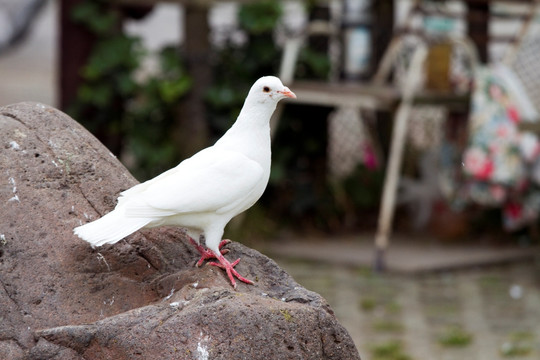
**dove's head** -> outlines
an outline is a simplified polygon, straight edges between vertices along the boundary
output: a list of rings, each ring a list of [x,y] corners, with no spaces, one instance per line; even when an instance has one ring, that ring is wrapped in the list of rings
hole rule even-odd
[[[274,76],[265,76],[257,80],[250,89],[248,97],[259,103],[276,103],[282,99],[287,98],[296,98],[296,95],[287,87],[283,85],[280,79]]]

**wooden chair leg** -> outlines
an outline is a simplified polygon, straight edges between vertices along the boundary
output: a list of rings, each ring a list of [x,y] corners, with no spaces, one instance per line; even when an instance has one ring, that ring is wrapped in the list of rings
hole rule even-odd
[[[403,91],[403,95],[402,100],[394,116],[394,127],[392,133],[391,148],[386,171],[377,232],[375,238],[375,250],[374,269],[377,271],[384,271],[386,267],[385,258],[385,253],[389,245],[389,239],[395,208],[397,188],[399,183],[400,173],[404,150],[408,121],[413,104],[414,96],[420,85],[422,67],[427,54],[427,49],[420,47],[414,53],[406,77],[406,87]]]
[[[394,128],[392,132],[392,136],[390,154],[388,161],[385,178],[377,232],[375,240],[376,251],[375,258],[375,264],[374,266],[377,271],[383,271],[385,267],[384,255],[389,243],[389,238],[391,231],[391,227],[395,208],[397,188],[399,183],[401,166],[403,158],[408,121],[409,116],[412,108],[412,103],[409,101],[403,101],[399,107],[394,118]]]

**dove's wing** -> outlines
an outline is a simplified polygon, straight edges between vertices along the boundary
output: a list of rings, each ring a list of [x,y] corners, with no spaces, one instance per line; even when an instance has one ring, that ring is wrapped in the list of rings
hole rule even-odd
[[[264,170],[259,164],[240,153],[231,151],[219,151],[211,149],[215,151],[206,151],[186,160],[174,168],[143,185],[136,191],[128,190],[121,201],[126,204],[125,211],[126,216],[152,218],[190,213],[201,213],[214,212],[218,214],[224,213],[251,198],[253,191],[263,180]]]

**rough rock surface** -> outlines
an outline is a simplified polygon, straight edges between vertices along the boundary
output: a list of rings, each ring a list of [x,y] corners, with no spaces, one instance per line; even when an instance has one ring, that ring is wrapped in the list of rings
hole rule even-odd
[[[80,125],[58,110],[37,103],[22,103],[0,108],[0,359],[316,359],[360,359],[348,333],[336,320],[329,306],[322,297],[301,287],[269,258],[238,243],[228,245],[230,259],[243,258],[237,267],[240,273],[256,281],[254,286],[239,283],[237,290],[233,289],[221,269],[206,265],[200,268],[193,267],[199,256],[180,229],[163,228],[141,231],[114,245],[94,249],[71,233],[75,226],[98,217],[113,208],[118,193],[134,185],[136,181],[111,153]]]

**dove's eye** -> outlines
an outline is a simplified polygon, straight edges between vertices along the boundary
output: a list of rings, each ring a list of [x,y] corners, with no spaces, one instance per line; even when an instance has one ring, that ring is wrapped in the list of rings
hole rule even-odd
[[[267,93],[271,90],[270,89],[268,86],[265,86],[263,89],[264,92]]]

